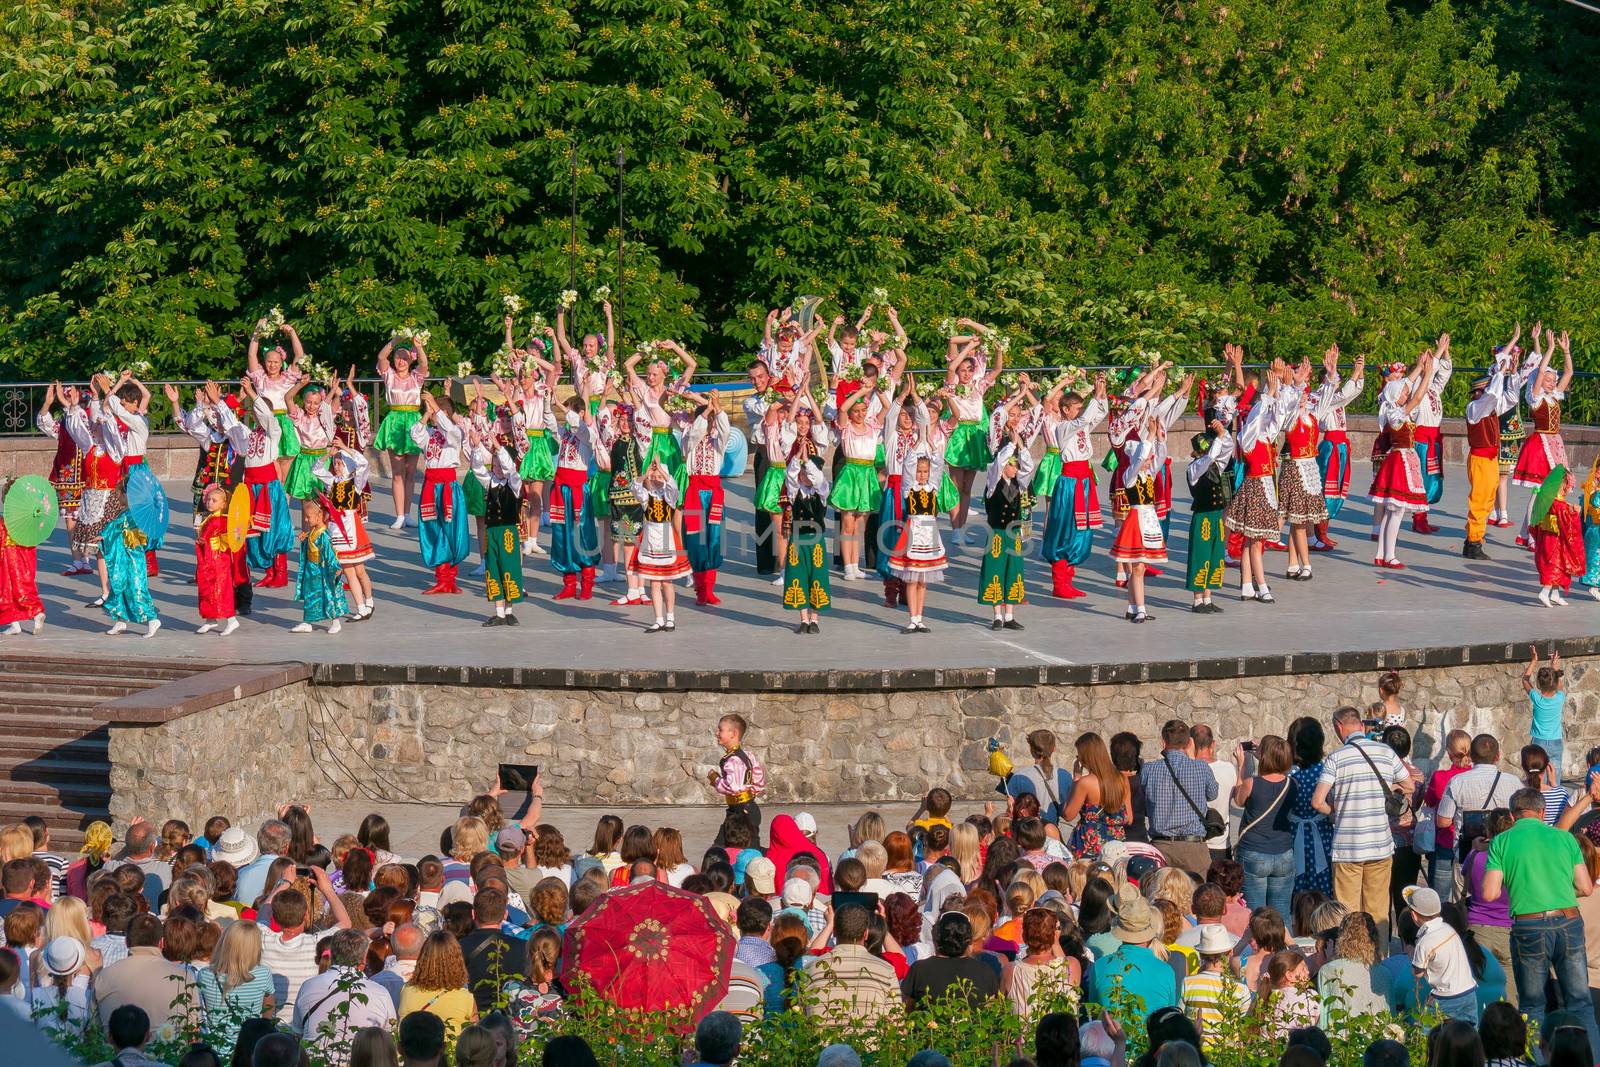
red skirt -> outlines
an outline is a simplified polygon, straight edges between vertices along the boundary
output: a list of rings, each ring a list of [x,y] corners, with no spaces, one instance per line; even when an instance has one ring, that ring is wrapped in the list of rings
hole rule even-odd
[[[1428,509],[1420,459],[1413,447],[1390,448],[1377,471],[1369,495],[1373,502],[1406,511],[1423,511]]]
[[[1538,489],[1556,466],[1568,464],[1563,440],[1559,433],[1536,432],[1528,434],[1522,443],[1512,475],[1513,484]]]
[[[1153,505],[1137,505],[1129,508],[1110,550],[1111,558],[1118,563],[1133,564],[1137,563],[1154,564],[1167,562],[1168,557],[1159,522],[1157,508]]]
[[[1541,586],[1556,586],[1563,590],[1569,589],[1573,577],[1585,573],[1586,561],[1578,512],[1572,505],[1563,500],[1555,500],[1545,521],[1531,529],[1536,566]]]
[[[37,558],[36,549],[11,543],[5,531],[4,524],[0,523],[0,565],[0,625],[29,620],[43,613],[44,609],[37,590],[36,579]]]
[[[236,554],[226,543],[227,519],[221,517],[207,518],[196,538],[196,582],[200,616],[207,620],[222,620],[235,616]]]
[[[335,510],[330,510],[328,528],[340,566],[352,566],[370,561],[375,555],[361,514],[362,508]]]

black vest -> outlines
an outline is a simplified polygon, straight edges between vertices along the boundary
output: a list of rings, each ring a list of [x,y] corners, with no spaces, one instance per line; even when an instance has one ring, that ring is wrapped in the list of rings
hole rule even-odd
[[[485,519],[487,527],[515,526],[519,521],[520,501],[518,495],[507,485],[491,486],[486,490],[485,505]]]
[[[1192,508],[1194,512],[1220,511],[1224,509],[1233,495],[1233,479],[1222,466],[1213,462],[1197,481],[1191,484]]]

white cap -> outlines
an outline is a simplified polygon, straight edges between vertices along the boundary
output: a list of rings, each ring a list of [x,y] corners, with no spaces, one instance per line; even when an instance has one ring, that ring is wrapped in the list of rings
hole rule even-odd
[[[817,831],[817,825],[814,817],[808,812],[800,812],[794,816],[794,821],[798,829],[804,834],[808,836],[814,836]]]
[[[809,906],[814,898],[814,892],[808,882],[802,878],[795,877],[787,880],[783,887],[782,901],[785,906],[797,906],[802,907]]]

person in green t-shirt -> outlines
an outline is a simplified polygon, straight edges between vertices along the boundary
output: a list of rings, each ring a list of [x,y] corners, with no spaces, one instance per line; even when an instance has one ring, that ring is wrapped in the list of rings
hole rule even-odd
[[[1594,886],[1573,835],[1543,823],[1544,799],[1539,790],[1525,787],[1511,796],[1510,807],[1516,822],[1489,844],[1481,897],[1490,903],[1507,894],[1513,921],[1510,940],[1513,970],[1521,1006],[1534,1026],[1543,1023],[1545,977],[1554,971],[1560,991],[1561,1007],[1577,1015],[1588,1032],[1591,1047],[1600,1048],[1593,1004],[1589,996],[1589,977],[1583,927],[1576,898],[1592,894]]]

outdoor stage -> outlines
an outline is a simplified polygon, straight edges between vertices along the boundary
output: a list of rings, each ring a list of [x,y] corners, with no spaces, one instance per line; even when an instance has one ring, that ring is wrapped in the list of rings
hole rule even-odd
[[[679,585],[676,633],[645,635],[651,608],[610,606],[622,585],[598,586],[593,601],[553,601],[559,583],[546,557],[524,557],[527,597],[517,608],[520,628],[486,629],[481,583],[467,577],[478,555],[461,568],[462,596],[420,596],[432,577],[419,563],[415,530],[391,531],[387,483],[375,485],[371,534],[378,558],[368,565],[377,598],[376,617],[333,636],[290,634],[300,615],[291,588],[257,591],[254,613],[231,638],[196,634],[189,487],[168,482],[174,517],[152,591],[165,624],[156,638],[103,636],[108,619],[85,603],[97,594],[93,577],[60,577],[66,558],[62,529],[39,552],[40,586],[49,619],[42,635],[6,639],[7,652],[81,656],[196,658],[216,663],[304,662],[324,666],[318,674],[338,680],[396,679],[394,670],[441,668],[518,668],[523,683],[559,684],[562,672],[577,672],[568,684],[593,685],[601,675],[674,675],[673,688],[715,675],[776,672],[853,674],[869,689],[885,683],[860,676],[887,671],[950,681],[1017,683],[1030,679],[1073,680],[1099,665],[1101,680],[1197,676],[1176,665],[1293,655],[1303,669],[1342,669],[1396,650],[1453,649],[1474,645],[1519,646],[1551,638],[1583,638],[1600,633],[1600,603],[1575,584],[1569,608],[1546,609],[1538,603],[1530,554],[1511,543],[1515,530],[1490,530],[1488,563],[1469,564],[1460,557],[1465,472],[1452,467],[1434,522],[1447,532],[1431,536],[1401,535],[1402,572],[1373,569],[1367,501],[1352,500],[1332,528],[1339,549],[1316,556],[1313,582],[1287,581],[1282,553],[1267,554],[1276,604],[1238,603],[1236,570],[1217,597],[1225,614],[1193,616],[1182,581],[1189,504],[1180,488],[1169,543],[1173,564],[1147,587],[1151,623],[1128,625],[1106,552],[1114,531],[1097,533],[1095,554],[1078,576],[1087,598],[1064,602],[1048,597],[1048,567],[1029,558],[1030,603],[1018,612],[1026,631],[990,632],[990,610],[975,600],[978,546],[947,545],[953,564],[944,583],[929,588],[926,635],[903,635],[904,611],[884,608],[880,581],[833,581],[834,604],[817,637],[793,634],[797,613],[781,611],[777,588],[755,574],[749,476],[728,491],[727,561],[719,579],[720,608],[696,607],[691,589]],[[1514,490],[1514,507],[1525,504],[1526,490]],[[770,677],[762,687],[785,688],[784,681]]]

